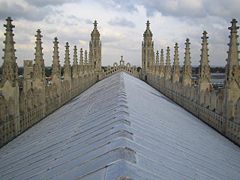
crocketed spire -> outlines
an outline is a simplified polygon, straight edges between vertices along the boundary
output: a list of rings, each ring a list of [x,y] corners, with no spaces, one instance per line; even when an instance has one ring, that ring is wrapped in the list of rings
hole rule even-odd
[[[159,63],[159,51],[157,51],[156,54],[156,64],[158,67]]]
[[[59,43],[57,37],[55,37],[54,40],[53,45],[54,43],[53,51],[53,55],[52,70],[52,76],[56,76],[54,77],[60,78],[61,74],[61,69],[59,57],[59,49],[58,45]]]
[[[87,50],[85,50],[84,55],[84,64],[88,64],[88,55]]]
[[[207,89],[211,90],[210,89],[210,80],[211,76],[210,71],[209,61],[208,56],[209,58],[208,51],[208,41],[207,32],[205,31],[203,32],[202,41],[201,58],[200,62],[199,71],[199,90],[201,91],[205,91]]]
[[[238,40],[238,31],[239,27],[237,25],[237,21],[238,20],[234,19],[230,22],[232,23],[231,27],[227,28],[230,30],[230,34],[229,38],[230,38],[229,48],[227,61],[226,72],[226,76],[228,79],[226,80],[228,80],[232,79],[234,75],[233,71],[239,67],[239,61],[238,57],[239,53],[238,46],[239,45]]]
[[[182,84],[185,86],[191,86],[192,69],[191,63],[190,48],[190,43],[189,39],[186,39],[185,47],[185,51],[184,62],[182,76]]]
[[[73,61],[73,76],[74,78],[78,76],[78,61],[77,52],[77,48],[75,44],[74,48]]]
[[[71,76],[71,70],[70,57],[69,48],[69,44],[67,41],[66,44],[65,49],[66,47],[65,51],[64,66],[64,79],[69,79]]]
[[[12,25],[12,20],[9,16],[6,20],[7,21],[5,25],[4,26],[6,29],[4,45],[4,47],[3,52],[4,50],[3,62],[2,71],[3,71],[2,75],[2,79],[3,83],[8,80],[9,82],[10,80],[13,84],[13,86],[16,81],[17,83],[18,75],[18,67],[16,61],[15,51],[14,46],[15,43],[13,39],[14,34],[13,33],[13,28],[16,26]]]
[[[176,43],[174,47],[174,61],[173,65],[172,78],[172,82],[174,83],[179,81],[180,73],[179,57],[178,49],[179,47],[178,48],[178,43]]]
[[[39,28],[37,31],[37,34],[35,35],[36,39],[35,43],[36,43],[35,51],[35,55],[34,62],[35,60],[34,67],[34,78],[37,79],[42,79],[40,80],[45,81],[45,67],[44,63],[43,54],[42,49],[43,51],[42,44],[41,37],[42,39],[41,31]]]
[[[164,77],[165,75],[165,80],[169,80],[171,77],[171,64],[170,53],[170,49],[171,48],[167,47],[166,59],[165,72]]]

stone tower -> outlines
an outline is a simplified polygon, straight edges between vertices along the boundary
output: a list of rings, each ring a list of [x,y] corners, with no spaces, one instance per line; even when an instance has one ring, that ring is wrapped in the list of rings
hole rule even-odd
[[[179,49],[177,42],[174,47],[174,61],[172,71],[172,82],[174,83],[179,82],[180,76],[180,69],[179,60],[179,56],[178,47]]]
[[[231,27],[229,27],[230,33],[230,37],[229,35],[230,40],[229,47],[227,62],[225,76],[225,91],[224,98],[225,96],[224,102],[225,108],[225,116],[228,120],[233,117],[234,117],[234,110],[235,110],[234,106],[240,97],[240,73],[239,58],[238,60],[239,55],[238,44],[239,46],[237,32],[239,28],[237,25],[237,23],[236,19],[233,19],[231,23],[232,23]]]
[[[170,49],[171,48],[167,47],[166,58],[166,63],[164,71],[164,74],[165,80],[170,80],[171,78],[171,72],[172,74],[171,69],[171,62],[170,53]]]
[[[151,70],[152,67],[154,63],[154,44],[152,40],[152,37],[153,35],[150,29],[150,23],[148,20],[146,24],[146,29],[143,35],[144,39],[142,43],[142,68],[143,74],[147,74],[149,70]]]
[[[2,71],[2,94],[7,102],[8,102],[8,115],[9,115],[14,119],[12,119],[14,123],[13,129],[12,129],[8,131],[14,132],[15,136],[16,135],[20,133],[20,129],[19,108],[19,95],[18,74],[18,67],[16,61],[15,50],[14,45],[15,43],[13,37],[14,36],[13,31],[14,25],[12,25],[12,20],[9,16],[6,20],[6,24],[4,26],[6,29],[6,33],[4,33],[5,37],[4,46],[3,52],[4,51]]]
[[[53,55],[52,70],[52,77],[54,83],[55,79],[57,82],[61,77],[61,69],[59,57],[59,49],[58,45],[59,43],[57,37],[55,37],[54,40],[53,45],[54,43],[53,51]]]
[[[209,62],[208,56],[209,58],[208,51],[208,41],[207,32],[205,31],[203,32],[202,41],[201,57],[199,69],[199,74],[198,85],[199,85],[198,89],[200,100],[200,104],[204,103],[204,94],[206,91],[210,91],[210,82],[211,78]]]
[[[100,34],[97,28],[97,22],[95,19],[94,24],[94,28],[91,34],[91,40],[89,44],[89,58],[92,58],[88,60],[90,61],[89,62],[93,63],[94,67],[95,70],[97,71],[101,71],[101,47]]]
[[[69,48],[69,44],[67,41],[65,47],[66,48],[65,51],[64,66],[64,80],[72,81],[71,80],[71,70],[70,57]]]
[[[182,85],[185,86],[191,86],[192,82],[191,77],[192,79],[192,68],[191,63],[190,48],[190,43],[189,39],[186,39],[185,47],[185,51],[184,62],[182,76]]]

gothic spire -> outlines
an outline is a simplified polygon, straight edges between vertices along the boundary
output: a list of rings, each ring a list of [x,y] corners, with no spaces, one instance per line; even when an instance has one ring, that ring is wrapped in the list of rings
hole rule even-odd
[[[77,52],[77,48],[75,44],[74,48],[73,61],[73,65],[78,65],[78,61]]]
[[[84,64],[88,64],[88,60],[87,57],[88,59],[87,51],[88,50],[85,50],[84,55]]]
[[[84,64],[83,55],[83,49],[81,47],[80,52],[80,65],[83,65]]]
[[[156,65],[159,65],[159,51],[157,51],[156,54]]]
[[[4,52],[3,61],[2,72],[3,70],[2,77],[4,83],[7,79],[8,80],[12,82],[16,82],[18,78],[18,67],[16,61],[14,45],[15,43],[13,39],[14,34],[13,33],[13,28],[16,26],[12,25],[12,20],[9,16],[6,20],[7,21],[5,25],[4,26],[6,29],[4,45],[5,45],[3,50]]]
[[[172,77],[172,82],[174,83],[179,81],[180,73],[179,57],[178,48],[179,48],[177,42],[174,47],[174,59]]]
[[[34,67],[34,79],[39,78],[43,81],[45,81],[45,67],[43,57],[43,51],[42,53],[43,48],[42,47],[42,43],[41,39],[42,37],[40,29],[38,29],[37,32],[36,36],[35,34],[36,39],[35,43],[36,43],[35,51],[35,55],[34,62],[35,60]]]
[[[237,21],[238,20],[234,19],[230,22],[232,23],[231,27],[227,28],[230,30],[230,37],[229,35],[230,40],[229,47],[227,63],[226,70],[226,77],[230,80],[234,78],[233,75],[235,73],[232,73],[234,69],[235,67],[235,69],[239,66],[239,62],[238,55],[239,55],[238,46],[239,44],[237,38],[238,40],[238,31],[239,27],[237,25]]]
[[[71,77],[71,70],[70,57],[69,48],[69,44],[67,41],[66,44],[65,49],[66,47],[65,51],[64,66],[64,79],[66,79],[70,77]]]
[[[192,69],[191,63],[190,48],[190,43],[189,39],[186,39],[185,48],[185,53],[184,60],[183,71],[182,82],[184,86],[189,86],[191,85]]]
[[[61,68],[59,58],[59,49],[58,45],[59,43],[57,37],[55,37],[54,40],[53,54],[52,58],[53,56],[52,69],[52,76],[57,76],[55,77],[60,78],[61,74]]]
[[[170,49],[171,48],[167,47],[166,59],[165,72],[164,77],[165,75],[165,80],[169,80],[171,77],[171,64],[170,60],[171,62],[170,57]]]
[[[208,56],[209,58],[208,51],[208,41],[207,32],[205,31],[203,32],[202,41],[201,58],[200,62],[199,73],[199,85],[200,91],[208,89],[210,90],[210,80],[211,76],[210,71],[209,61]]]
[[[73,77],[77,77],[78,75],[78,61],[77,52],[77,48],[75,44],[74,48],[73,61]]]
[[[161,49],[160,54],[160,76],[161,78],[164,77],[164,53],[163,49]]]

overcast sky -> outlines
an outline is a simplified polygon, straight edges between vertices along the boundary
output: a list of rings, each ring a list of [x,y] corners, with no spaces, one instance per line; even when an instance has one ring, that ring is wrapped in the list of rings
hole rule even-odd
[[[15,38],[16,44],[15,46],[18,66],[22,65],[23,59],[34,59],[35,35],[38,28],[42,29],[45,65],[51,65],[52,61],[53,41],[54,37],[58,37],[60,42],[60,54],[61,64],[63,64],[64,54],[64,46],[66,42],[70,42],[71,52],[71,58],[73,53],[73,46],[77,45],[78,49],[82,48],[87,49],[90,38],[90,34],[93,28],[93,21],[97,19],[102,42],[102,61],[103,65],[112,65],[114,61],[119,61],[121,55],[123,55],[125,60],[135,65],[141,65],[141,44],[143,37],[143,33],[146,27],[146,21],[150,20],[155,46],[155,51],[170,46],[171,50],[171,57],[173,60],[173,48],[175,43],[178,42],[180,47],[180,62],[183,62],[185,38],[189,38],[191,42],[191,53],[193,65],[198,65],[200,58],[201,38],[203,30],[207,30],[209,37],[209,44],[210,64],[213,66],[224,66],[226,62],[228,46],[227,47],[229,32],[228,28],[233,17],[240,21],[240,0],[120,0],[18,0],[0,0],[0,22],[1,26],[0,31],[0,49],[3,49],[3,44],[5,28],[3,27],[6,17],[11,16],[13,19]],[[0,65],[4,61],[1,58]],[[3,57],[3,50],[0,54]]]

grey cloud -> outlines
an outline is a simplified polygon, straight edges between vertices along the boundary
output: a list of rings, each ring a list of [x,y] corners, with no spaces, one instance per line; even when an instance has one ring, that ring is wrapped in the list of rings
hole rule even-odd
[[[77,2],[79,1],[80,3],[80,0],[26,0],[26,2],[32,5],[37,7],[52,6],[61,5],[67,3],[73,2]]]
[[[10,16],[11,17],[14,19],[25,19],[33,21],[40,21],[52,11],[53,10],[49,7],[41,8],[37,8],[32,6],[28,6],[21,4],[20,5],[17,1],[12,3],[11,4],[6,1],[2,1],[4,2],[0,2],[0,19],[5,19],[5,18]]]
[[[101,5],[105,8],[121,11],[134,12],[138,11],[137,10],[136,5],[138,1],[134,0],[120,0],[122,1],[116,0],[107,0],[109,1],[103,0],[98,0],[98,1],[100,4]]]
[[[135,26],[135,25],[132,21],[126,20],[128,19],[121,17],[123,18],[116,17],[116,18],[109,21],[108,23],[113,26],[120,26],[134,28]]]

